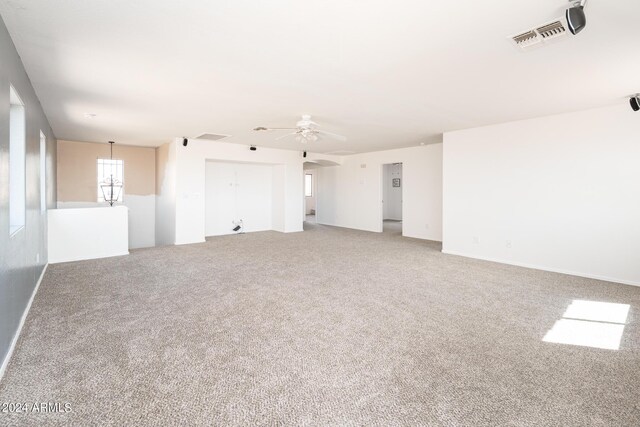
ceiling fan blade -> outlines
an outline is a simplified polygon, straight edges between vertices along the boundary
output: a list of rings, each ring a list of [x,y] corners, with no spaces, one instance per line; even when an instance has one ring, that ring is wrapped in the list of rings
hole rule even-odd
[[[342,141],[346,141],[347,139],[347,137],[326,131],[318,130],[317,133],[321,135],[325,135],[339,140]]]
[[[294,133],[289,133],[281,136],[275,139],[276,141],[290,136],[295,135],[298,133],[296,132],[292,132]]]
[[[261,126],[253,129],[255,131],[264,131],[281,130],[295,130],[298,128],[269,128]]]

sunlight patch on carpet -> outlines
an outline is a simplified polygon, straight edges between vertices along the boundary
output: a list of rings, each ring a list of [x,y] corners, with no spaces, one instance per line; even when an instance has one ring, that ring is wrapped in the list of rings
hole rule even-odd
[[[619,349],[630,307],[628,304],[622,304],[582,300],[574,300],[569,306],[565,312],[562,319],[558,320],[542,340],[546,342],[590,347],[604,349],[615,350]]]

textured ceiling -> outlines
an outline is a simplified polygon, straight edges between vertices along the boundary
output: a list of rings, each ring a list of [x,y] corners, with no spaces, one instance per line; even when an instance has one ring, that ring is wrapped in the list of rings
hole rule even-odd
[[[2,0],[0,10],[56,134],[60,139],[102,142],[112,139],[125,144],[158,146],[176,136],[195,136],[205,132],[234,135],[224,141],[296,149],[301,145],[292,140],[273,141],[281,133],[254,133],[251,129],[257,126],[291,126],[306,112],[326,130],[348,136],[348,142],[322,140],[305,147],[313,152],[351,151],[358,152],[416,145],[440,140],[442,132],[625,102],[625,96],[640,90],[640,24],[640,2],[636,0],[591,0],[586,7],[588,26],[581,34],[524,54],[511,45],[506,38],[562,15],[568,3],[562,0],[353,1],[245,0],[135,0]],[[84,113],[97,114],[91,120]]]

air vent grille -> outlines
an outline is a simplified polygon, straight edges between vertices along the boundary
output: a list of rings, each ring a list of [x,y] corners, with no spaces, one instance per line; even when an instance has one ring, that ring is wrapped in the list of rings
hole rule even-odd
[[[543,26],[536,29],[536,32],[541,35],[545,40],[550,38],[559,36],[566,32],[566,29],[563,24],[559,20],[554,22]]]
[[[514,42],[518,45],[522,47],[529,46],[539,42],[538,36],[535,31],[532,30],[513,37]]]
[[[522,50],[527,50],[532,47],[541,43],[547,43],[567,35],[566,24],[563,18],[560,18],[549,23],[544,24],[533,29],[509,38],[515,43],[515,45]]]
[[[198,139],[202,139],[214,141],[220,140],[229,137],[230,135],[217,134],[209,133],[204,133],[196,137]]]

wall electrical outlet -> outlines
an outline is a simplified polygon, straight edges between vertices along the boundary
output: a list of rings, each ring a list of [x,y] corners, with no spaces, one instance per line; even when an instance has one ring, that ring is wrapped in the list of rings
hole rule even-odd
[[[480,240],[478,236],[474,236],[473,239],[473,243],[475,244],[479,244],[480,242]]]
[[[506,241],[506,246],[507,248],[511,248],[512,246],[512,242],[509,240]]]

